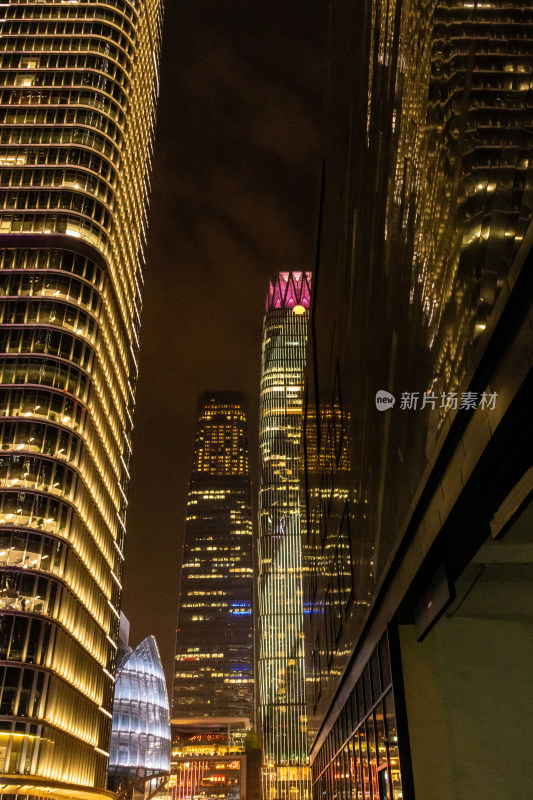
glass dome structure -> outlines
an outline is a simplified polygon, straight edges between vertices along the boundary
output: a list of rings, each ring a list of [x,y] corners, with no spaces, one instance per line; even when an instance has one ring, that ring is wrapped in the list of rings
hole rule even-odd
[[[122,654],[117,672],[114,702],[109,768],[109,788],[115,791],[121,790],[137,778],[170,771],[170,730],[169,705],[164,673],[156,641],[152,635],[141,642],[135,650],[129,649]]]

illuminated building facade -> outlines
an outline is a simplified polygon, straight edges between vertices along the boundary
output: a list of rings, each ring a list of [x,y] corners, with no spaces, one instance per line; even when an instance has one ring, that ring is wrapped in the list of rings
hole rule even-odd
[[[373,1],[363,8],[352,0],[332,0],[329,19],[329,72],[324,125],[324,170],[319,241],[307,362],[302,486],[306,507],[306,637],[312,798],[362,797],[368,800],[412,800],[417,797],[528,797],[520,777],[528,769],[526,753],[514,754],[512,737],[526,738],[533,697],[528,679],[531,582],[533,439],[530,411],[533,397],[532,256],[533,4],[497,0],[465,2]],[[343,442],[348,446],[348,465],[342,463]]]
[[[96,797],[106,784],[121,587],[128,473],[136,377],[148,187],[154,129],[162,14],[161,0],[71,2],[14,0],[3,7],[0,23],[2,128],[0,146],[0,438],[0,754],[1,792],[15,793],[21,782],[34,797],[40,785],[46,797],[75,796],[75,786]]]
[[[245,396],[241,392],[216,391],[200,394],[198,401],[198,412],[192,470],[189,485],[180,593],[172,712],[172,775],[168,790],[173,800],[190,798],[239,800],[245,787],[244,739],[254,720],[254,686],[253,559],[251,492]]]
[[[300,460],[303,381],[310,298],[311,272],[282,272],[270,283],[263,328],[260,414],[260,466],[258,554],[259,572],[259,698],[263,751],[263,800],[287,800],[308,797],[308,773],[303,624],[302,559],[298,473]]]
[[[184,720],[180,723],[173,725],[172,746],[172,777],[168,791],[170,800],[239,800],[243,798],[259,800],[258,795],[253,796],[252,787],[247,768],[248,755],[244,750],[243,744],[248,723],[246,720],[229,719],[216,722],[208,720],[193,727]]]
[[[192,472],[189,486],[180,593],[172,714],[173,718],[246,718],[252,723],[254,719],[254,665],[252,525],[248,446],[245,398],[242,393],[217,391],[200,394]]]
[[[119,792],[137,779],[170,771],[170,748],[171,740],[168,698],[165,677],[156,641],[153,636],[149,636],[133,650],[124,651],[118,665],[115,685],[108,783],[110,789]]]

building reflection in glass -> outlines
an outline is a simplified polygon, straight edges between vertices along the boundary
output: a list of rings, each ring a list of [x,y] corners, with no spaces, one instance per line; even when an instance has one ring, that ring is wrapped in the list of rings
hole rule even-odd
[[[324,460],[315,476],[310,463],[305,490],[309,509],[310,585],[308,638],[311,730],[318,732],[311,753],[315,782],[324,733],[342,715],[334,701],[356,677],[346,671],[359,646],[370,648],[367,625],[400,548],[418,523],[412,511],[433,489],[425,484],[439,458],[446,459],[455,445],[450,432],[462,429],[469,392],[478,398],[490,389],[481,360],[509,294],[519,251],[533,216],[531,156],[532,105],[533,11],[532,3],[395,0],[373,0],[360,14],[349,0],[332,0],[329,18],[330,58],[324,132],[324,174],[320,232],[308,364],[308,455],[315,450]],[[338,430],[347,431],[350,447],[348,476],[338,461]],[[386,390],[396,397],[395,409],[384,412],[376,408],[376,392]],[[340,501],[334,494],[347,478],[349,496],[345,521],[339,520]],[[351,570],[339,566],[345,542],[349,542]],[[365,730],[367,756],[375,745]],[[334,796],[336,789],[332,782],[326,796]],[[332,422],[338,407],[341,424]],[[389,792],[394,793],[392,765]]]
[[[325,741],[313,766],[313,791],[316,798],[331,797],[360,798],[367,800],[402,800],[403,794],[400,770],[396,716],[391,681],[390,661],[387,636],[384,635],[358,682],[354,687],[336,722]]]

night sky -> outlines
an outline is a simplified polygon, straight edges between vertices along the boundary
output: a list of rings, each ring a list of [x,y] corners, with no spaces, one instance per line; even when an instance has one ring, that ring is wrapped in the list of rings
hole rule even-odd
[[[167,674],[171,676],[176,622],[178,569],[184,525],[187,483],[191,465],[197,394],[206,389],[244,390],[248,393],[253,482],[257,486],[257,441],[261,330],[268,277],[279,270],[312,268],[315,247],[320,161],[320,128],[327,21],[327,0],[269,0],[261,3],[238,0],[167,0],[166,9],[143,315],[143,323],[126,552],[123,609],[131,624],[130,644],[135,646],[148,634],[156,635]]]

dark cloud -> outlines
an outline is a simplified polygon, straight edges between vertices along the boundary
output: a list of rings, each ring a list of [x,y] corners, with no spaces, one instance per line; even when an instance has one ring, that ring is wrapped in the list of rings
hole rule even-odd
[[[316,116],[297,89],[282,85],[267,78],[241,57],[225,42],[220,41],[220,34],[203,36],[202,46],[184,76],[183,89],[191,101],[192,113],[190,122],[201,128],[205,134],[210,132],[238,148],[245,147],[262,155],[266,153],[277,157],[285,168],[314,168],[318,143],[318,129]],[[222,114],[226,123],[223,129],[213,126],[213,122],[219,120]],[[234,157],[239,160],[238,149]]]
[[[319,169],[319,118],[326,3],[290,2],[251,3],[198,0],[189,3],[170,0],[167,6],[143,316],[143,327],[124,585],[124,610],[131,620],[133,643],[150,633],[156,634],[169,675],[174,647],[178,557],[183,530],[186,488],[191,458],[197,393],[207,388],[241,389],[249,393],[251,445],[256,444],[262,313],[269,275],[278,270],[312,264],[315,233],[317,177]]]

